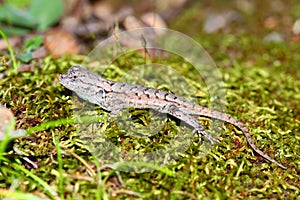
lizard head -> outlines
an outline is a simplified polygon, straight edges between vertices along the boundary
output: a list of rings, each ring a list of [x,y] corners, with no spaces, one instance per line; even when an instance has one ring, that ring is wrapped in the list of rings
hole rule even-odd
[[[105,91],[110,88],[105,84],[107,80],[96,74],[95,74],[84,68],[79,66],[73,66],[65,73],[60,75],[59,79],[61,84],[70,90],[74,92],[80,97],[83,99],[87,100],[92,103],[99,104],[101,104],[102,98],[104,98]]]
[[[85,83],[87,81],[92,80],[88,77],[92,75],[94,75],[86,69],[82,67],[78,66],[72,66],[65,74],[61,74],[59,78],[61,84],[63,85],[67,88],[71,90],[76,92],[76,88],[80,87],[81,85],[81,83]]]

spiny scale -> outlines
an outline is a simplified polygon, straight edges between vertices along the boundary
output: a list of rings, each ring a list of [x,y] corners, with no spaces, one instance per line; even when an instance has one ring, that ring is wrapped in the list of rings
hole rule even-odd
[[[110,81],[79,66],[73,66],[64,74],[60,75],[60,81],[62,85],[76,93],[80,97],[90,102],[98,105],[110,112],[111,110],[110,117],[115,117],[122,109],[134,107],[132,108],[144,109],[148,108],[156,110],[163,113],[167,113],[183,121],[193,127],[195,132],[206,137],[211,143],[218,142],[218,140],[206,133],[203,127],[193,115],[198,115],[216,119],[232,124],[241,130],[244,134],[251,148],[260,155],[266,159],[274,163],[283,169],[287,169],[287,168],[270,157],[256,147],[251,138],[249,130],[243,123],[232,117],[224,113],[206,108],[187,101],[180,97],[162,90],[157,89],[134,84]]]

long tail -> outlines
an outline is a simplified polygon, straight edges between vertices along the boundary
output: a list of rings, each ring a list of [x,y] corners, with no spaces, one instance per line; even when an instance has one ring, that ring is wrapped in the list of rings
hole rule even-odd
[[[201,115],[205,116],[219,120],[224,121],[228,123],[232,124],[241,130],[244,134],[250,147],[261,156],[270,161],[274,163],[280,167],[284,169],[287,169],[287,167],[286,167],[267,155],[259,149],[256,146],[251,138],[250,132],[249,131],[247,127],[243,123],[236,119],[226,114],[216,111],[211,112],[211,110],[206,112],[201,107]]]

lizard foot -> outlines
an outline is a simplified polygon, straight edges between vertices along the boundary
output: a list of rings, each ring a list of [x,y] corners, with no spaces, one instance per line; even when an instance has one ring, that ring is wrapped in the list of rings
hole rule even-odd
[[[211,144],[218,143],[221,141],[217,139],[205,132],[205,131],[194,129],[194,130],[193,132],[198,134],[199,140],[201,143],[201,137],[204,136],[207,140],[208,138],[208,140]]]

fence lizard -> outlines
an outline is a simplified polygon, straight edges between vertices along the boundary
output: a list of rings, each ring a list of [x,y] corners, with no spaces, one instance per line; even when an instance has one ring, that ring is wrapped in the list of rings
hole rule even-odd
[[[219,141],[207,133],[197,119],[192,116],[195,115],[199,115],[223,121],[232,124],[241,130],[244,134],[250,147],[261,156],[286,170],[287,168],[257,148],[251,138],[248,128],[240,121],[224,113],[206,108],[187,101],[180,97],[162,90],[152,88],[134,84],[110,81],[79,66],[73,66],[64,74],[60,75],[59,79],[62,85],[63,85],[70,90],[75,92],[79,97],[89,102],[100,106],[104,109],[110,112],[109,118],[116,117],[119,112],[123,109],[128,108],[146,109],[147,108],[155,110],[162,113],[167,113],[183,121],[192,127],[194,131],[201,137],[202,136],[206,137],[212,144]]]

